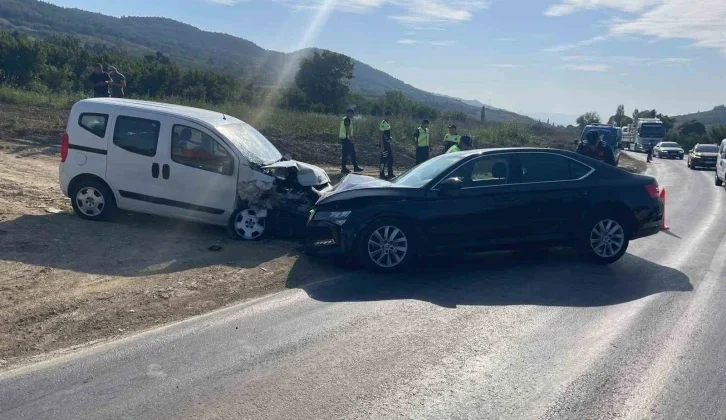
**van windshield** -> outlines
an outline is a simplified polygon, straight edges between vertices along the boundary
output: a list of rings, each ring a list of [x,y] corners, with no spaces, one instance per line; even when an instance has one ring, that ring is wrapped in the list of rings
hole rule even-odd
[[[246,159],[253,163],[261,166],[271,164],[279,161],[283,158],[280,153],[273,144],[254,128],[245,123],[237,123],[215,127],[218,131],[235,145]]]

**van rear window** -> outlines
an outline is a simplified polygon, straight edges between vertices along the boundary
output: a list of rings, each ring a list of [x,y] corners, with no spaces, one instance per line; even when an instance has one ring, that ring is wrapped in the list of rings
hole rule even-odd
[[[140,154],[145,156],[152,157],[156,154],[160,128],[160,122],[158,121],[124,116],[117,117],[114,129],[113,143],[117,146],[132,153]]]
[[[84,113],[79,116],[78,123],[80,127],[101,138],[105,137],[108,119],[108,115],[104,114],[88,113]]]

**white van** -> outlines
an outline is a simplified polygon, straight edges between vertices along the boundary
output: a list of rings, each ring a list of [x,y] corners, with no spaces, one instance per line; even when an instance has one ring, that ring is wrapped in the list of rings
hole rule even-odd
[[[726,180],[726,139],[723,139],[719,147],[717,159],[716,163],[715,182],[715,186],[722,186]]]
[[[330,188],[330,180],[325,171],[315,166],[284,159],[278,150],[261,134],[245,122],[218,112],[160,103],[120,99],[102,98],[79,101],[73,106],[61,146],[60,183],[63,193],[71,199],[73,208],[80,217],[89,220],[111,220],[119,209],[184,219],[229,227],[231,232],[246,240],[259,239],[265,232],[269,210],[279,209],[304,218],[319,196]]]

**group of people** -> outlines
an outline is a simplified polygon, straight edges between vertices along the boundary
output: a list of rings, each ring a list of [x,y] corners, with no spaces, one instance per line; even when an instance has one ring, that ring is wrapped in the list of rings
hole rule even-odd
[[[576,150],[577,153],[599,160],[611,165],[615,165],[615,161],[614,154],[611,148],[606,145],[605,143],[600,140],[600,135],[597,131],[593,130],[586,133],[586,141],[579,144]]]
[[[341,142],[341,172],[346,174],[351,172],[347,167],[349,157],[355,173],[364,171],[358,166],[354,140],[354,132],[353,125],[354,109],[348,109],[346,115],[340,123],[339,138]],[[392,112],[387,110],[380,124],[381,139],[379,143],[380,155],[379,175],[381,179],[390,179],[394,177],[393,169],[394,159],[392,148],[391,120]],[[416,148],[416,165],[420,164],[429,159],[431,147],[429,127],[429,120],[424,119],[421,125],[413,132],[413,137]],[[473,148],[471,137],[458,135],[456,125],[448,125],[449,132],[444,136],[442,153],[452,153]]]
[[[94,98],[105,97],[124,98],[126,94],[126,77],[118,71],[116,67],[110,66],[108,72],[105,72],[102,64],[98,63],[93,66],[93,71],[89,78],[91,84],[93,88]]]

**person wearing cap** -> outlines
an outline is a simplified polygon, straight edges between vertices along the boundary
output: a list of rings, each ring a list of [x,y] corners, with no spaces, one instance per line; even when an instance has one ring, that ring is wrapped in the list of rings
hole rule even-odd
[[[416,146],[416,166],[428,160],[429,159],[430,149],[429,124],[429,120],[424,119],[420,127],[415,130],[414,135]]]
[[[347,167],[347,163],[349,155],[354,168],[354,172],[362,172],[363,170],[358,166],[356,152],[354,144],[354,132],[353,125],[354,109],[348,109],[346,115],[342,120],[340,124],[339,134],[339,138],[341,142],[341,172],[345,174],[350,173]]]
[[[460,138],[460,142],[459,143],[452,146],[448,149],[446,153],[453,153],[472,149],[473,147],[473,143],[471,137],[467,136],[464,136]]]
[[[104,72],[102,64],[98,63],[93,66],[93,71],[89,78],[91,84],[93,88],[94,97],[98,98],[103,97],[109,97],[109,86],[112,82],[112,80],[108,73]]]
[[[392,138],[391,133],[391,127],[390,120],[392,116],[392,111],[386,110],[384,118],[380,124],[380,129],[382,136],[379,146],[381,150],[380,165],[380,173],[379,175],[381,179],[390,179],[394,177],[393,170],[393,155],[391,145]],[[387,176],[386,173],[386,167],[387,169]]]
[[[126,91],[126,79],[124,75],[118,72],[117,68],[112,65],[109,69],[109,75],[112,79],[111,88],[111,96],[114,98],[124,98]]]
[[[449,131],[446,135],[444,139],[444,146],[443,153],[446,153],[451,147],[455,145],[459,145],[461,139],[461,135],[457,134],[457,126],[452,124],[448,126]]]

